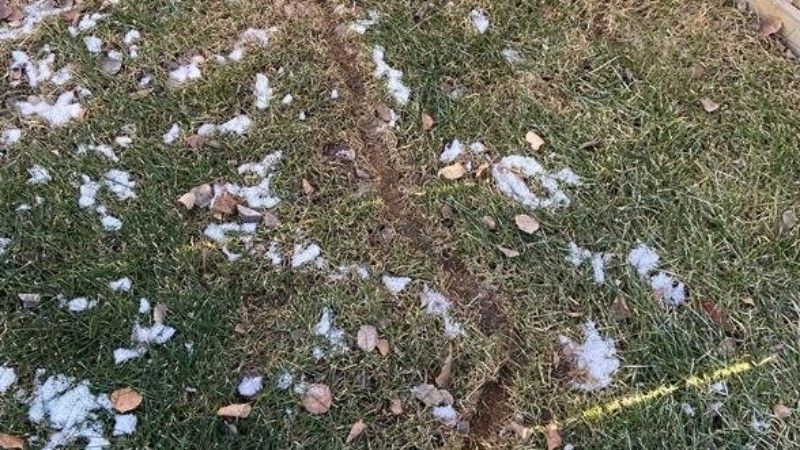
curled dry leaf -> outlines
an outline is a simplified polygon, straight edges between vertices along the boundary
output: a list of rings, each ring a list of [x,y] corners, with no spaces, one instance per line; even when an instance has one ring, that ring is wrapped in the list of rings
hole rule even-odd
[[[454,400],[452,396],[448,391],[441,389],[437,389],[434,385],[428,384],[421,384],[413,388],[412,392],[415,397],[429,407],[433,407],[441,405],[452,405]]]
[[[301,182],[302,184],[302,189],[305,195],[309,196],[315,192],[315,188],[313,186],[307,179],[303,178]]]
[[[545,142],[538,134],[533,131],[527,131],[525,138],[526,140],[534,151],[539,150]]]
[[[546,446],[547,450],[554,450],[562,445],[562,439],[556,425],[552,423],[545,427],[544,432],[546,442]]]
[[[191,192],[187,192],[178,198],[177,202],[184,206],[188,210],[193,209],[196,203],[195,195]]]
[[[0,433],[0,448],[9,450],[24,449],[25,447],[25,441],[20,437],[15,435],[4,433]]]
[[[396,117],[394,111],[383,102],[380,102],[376,105],[375,110],[380,119],[384,122],[389,123],[395,120]]]
[[[167,311],[167,306],[163,303],[158,303],[153,310],[153,321],[156,323],[163,323],[166,317]]]
[[[782,22],[779,18],[772,16],[766,16],[761,19],[759,27],[759,33],[764,37],[768,37],[780,31],[782,27]]]
[[[312,415],[317,415],[326,413],[330,408],[332,404],[332,397],[330,389],[327,385],[318,383],[309,385],[302,402],[303,407]]]
[[[448,355],[445,360],[443,364],[442,368],[439,374],[435,380],[436,385],[440,388],[447,388],[450,384],[452,380],[453,350],[451,345],[449,349]]]
[[[378,334],[377,329],[373,326],[369,325],[365,325],[360,327],[357,336],[357,344],[359,348],[366,352],[372,352],[377,345],[378,338]]]
[[[382,338],[377,340],[376,346],[380,354],[385,357],[389,355],[390,351],[390,346],[387,340]]]
[[[497,229],[497,225],[495,221],[492,217],[488,216],[482,216],[481,221],[482,225],[489,230],[493,231]]]
[[[112,392],[109,398],[112,406],[115,410],[121,413],[125,413],[136,409],[142,403],[142,397],[138,392],[131,388],[121,388]]]
[[[510,258],[514,258],[520,256],[520,252],[517,251],[512,249],[507,248],[503,246],[497,245],[497,248],[505,257]]]
[[[202,184],[191,189],[190,191],[194,196],[195,201],[195,205],[201,208],[204,208],[210,205],[211,201],[213,198],[213,191],[212,187],[208,184]]]
[[[748,296],[741,299],[741,303],[746,306],[750,307],[754,307],[756,306],[755,302],[753,298],[749,296]]]
[[[700,102],[704,110],[708,113],[712,113],[718,110],[720,106],[709,98],[702,98],[701,97]]]
[[[792,410],[786,406],[781,403],[778,403],[773,406],[773,413],[775,417],[782,420],[787,418],[792,415]]]
[[[631,318],[632,316],[631,310],[629,308],[625,299],[622,295],[618,295],[615,299],[612,304],[611,313],[614,320],[618,322],[622,322],[627,320]]]
[[[477,178],[481,178],[486,172],[489,167],[490,166],[488,162],[484,162],[479,165],[475,171],[475,177]]]
[[[186,145],[190,148],[195,149],[202,147],[208,140],[207,136],[196,134],[188,136],[185,140]]]
[[[249,404],[245,403],[239,403],[235,404],[232,404],[222,407],[217,410],[217,415],[221,417],[236,418],[246,418],[251,414],[252,408]]]
[[[390,412],[394,415],[397,416],[403,414],[404,410],[404,405],[402,400],[398,398],[396,398],[391,400],[389,407]]]
[[[238,203],[237,199],[224,189],[220,195],[213,199],[211,206],[211,211],[215,214],[226,216],[233,215],[236,211],[236,207]]]
[[[434,118],[430,115],[424,112],[423,112],[421,116],[421,127],[423,131],[427,131],[429,130],[434,126],[435,122]]]
[[[449,180],[456,180],[462,178],[466,174],[466,170],[461,163],[456,163],[445,167],[439,170],[438,174],[443,177]]]
[[[781,218],[778,229],[779,235],[788,234],[797,224],[797,219],[796,215],[794,211],[790,209],[783,212]]]
[[[515,216],[515,222],[519,230],[531,235],[538,231],[540,228],[539,222],[535,219],[529,216],[524,214],[519,215]]]
[[[359,420],[352,425],[345,442],[350,444],[354,440],[366,429],[367,425],[362,421],[364,420]]]
[[[701,306],[704,311],[711,320],[715,323],[725,325],[728,321],[728,316],[726,312],[722,309],[716,305],[716,303],[711,300],[705,300],[701,302]]]

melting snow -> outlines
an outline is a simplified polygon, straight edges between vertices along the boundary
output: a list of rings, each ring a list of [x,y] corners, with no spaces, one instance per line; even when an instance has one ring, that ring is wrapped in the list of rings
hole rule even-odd
[[[463,152],[464,148],[462,143],[458,139],[454,139],[444,147],[439,159],[443,163],[449,163],[453,161]]]
[[[270,35],[278,29],[273,27],[268,29],[263,29],[249,28],[242,32],[239,39],[227,56],[221,55],[215,55],[216,61],[222,64],[233,61],[233,62],[237,62],[244,58],[246,47],[250,44],[254,44],[260,47],[266,47],[269,43]]]
[[[274,266],[280,266],[283,262],[283,257],[281,253],[280,244],[276,241],[272,241],[269,248],[266,252],[265,256],[270,262]]]
[[[450,427],[457,425],[460,419],[460,415],[450,404],[445,406],[437,406],[432,409],[432,413],[435,418],[443,424]]]
[[[87,208],[93,206],[96,201],[96,196],[101,186],[98,182],[92,181],[87,175],[82,175],[82,182],[79,188],[80,195],[78,203],[81,208]]]
[[[125,200],[137,197],[134,191],[135,183],[131,178],[131,176],[129,172],[117,169],[113,169],[106,172],[104,176],[104,183],[109,190],[114,193],[119,200]]]
[[[443,322],[444,332],[447,337],[451,339],[464,335],[461,325],[453,320],[449,313],[450,301],[437,291],[430,289],[425,285],[423,290],[420,294],[420,298],[423,305],[426,309],[427,314],[432,316],[439,317]]]
[[[612,255],[605,253],[593,253],[585,249],[580,247],[573,241],[569,243],[568,251],[569,253],[568,259],[574,267],[578,267],[583,264],[584,261],[591,260],[591,264],[593,271],[593,277],[596,284],[601,285],[605,283],[605,265],[610,259]]]
[[[251,377],[244,377],[239,384],[237,390],[239,395],[245,397],[252,397],[259,393],[263,387],[263,377],[259,376],[253,376]]]
[[[111,146],[104,144],[95,145],[93,144],[79,144],[75,151],[76,155],[84,155],[89,152],[93,152],[106,158],[113,162],[118,162],[119,158],[118,157]]]
[[[228,223],[216,224],[209,224],[204,231],[205,236],[217,242],[224,243],[228,241],[231,236],[246,235],[251,235],[255,233],[257,227],[257,223],[248,223],[242,224],[227,222]]]
[[[34,61],[25,53],[21,51],[13,51],[12,56],[11,69],[18,69],[23,71],[28,81],[29,87],[36,88],[40,84],[44,82],[49,81],[56,85],[62,85],[71,79],[70,67],[66,66],[54,73],[51,67],[55,61],[55,54],[49,53],[43,58],[38,61]]]
[[[72,9],[72,6],[58,7],[50,0],[35,0],[22,9],[23,18],[20,25],[15,27],[5,26],[0,27],[0,41],[4,41],[16,39],[32,34],[43,20],[49,17],[60,15]]]
[[[87,14],[82,16],[80,20],[76,26],[69,26],[68,30],[71,36],[76,37],[82,32],[89,31],[95,28],[100,20],[106,17],[108,14],[96,13],[91,14]]]
[[[313,327],[312,331],[314,335],[324,337],[327,339],[333,353],[343,353],[348,350],[348,346],[346,342],[344,331],[336,327],[334,321],[334,316],[333,311],[328,307],[323,308],[319,322]],[[324,357],[324,352],[318,352],[314,358],[318,360]]]
[[[15,371],[13,368],[5,366],[0,366],[0,394],[4,394],[17,380],[17,376]]]
[[[287,389],[292,386],[293,382],[293,375],[288,370],[284,370],[277,376],[276,380],[275,385],[277,389],[282,391]]]
[[[564,169],[556,173],[547,172],[533,157],[515,155],[505,157],[492,167],[492,174],[498,189],[510,198],[532,209],[569,206],[570,200],[560,187],[560,183],[571,185],[576,185],[580,183],[580,178],[569,169]],[[541,197],[532,192],[525,182],[525,178],[534,178],[540,183],[542,188],[547,191],[548,195]]]
[[[372,53],[373,61],[376,67],[374,74],[378,78],[385,78],[388,90],[398,104],[403,105],[407,104],[411,94],[410,90],[402,81],[403,72],[389,66],[385,61],[385,49],[381,46],[375,46]]]
[[[630,251],[627,258],[628,263],[636,270],[638,275],[644,280],[648,281],[654,293],[655,293],[670,306],[678,306],[684,304],[686,297],[686,291],[684,283],[677,280],[672,276],[662,271],[651,276],[652,273],[657,270],[659,266],[660,256],[652,249],[643,243],[639,243],[635,248]]]
[[[0,147],[10,147],[17,143],[21,139],[22,135],[22,130],[17,128],[7,128],[2,131],[2,135],[0,135]]]
[[[38,116],[52,126],[57,127],[65,125],[73,119],[82,117],[84,113],[84,108],[77,102],[73,91],[61,93],[54,104],[50,104],[36,96],[31,102],[25,101],[16,102],[15,106],[19,112],[23,117]]]
[[[574,388],[585,391],[592,391],[605,388],[611,384],[613,374],[620,368],[620,363],[616,355],[616,348],[613,339],[603,339],[596,329],[595,323],[590,321],[583,326],[585,341],[581,344],[577,344],[567,336],[560,336],[560,343],[564,346],[565,352],[572,360],[575,368],[579,376],[569,384]]]
[[[162,137],[163,142],[168,145],[173,144],[178,138],[182,132],[180,125],[178,123],[174,123],[171,127]]]
[[[127,414],[123,415],[115,415],[115,420],[114,427],[112,432],[112,436],[116,436],[131,435],[135,433],[138,421],[137,417],[132,414]]]
[[[256,76],[254,92],[255,100],[256,109],[263,110],[267,108],[273,96],[273,89],[270,88],[269,81],[266,75],[259,73]]]
[[[246,115],[239,115],[228,121],[220,125],[218,129],[221,133],[228,134],[233,134],[242,135],[250,128],[252,124],[252,120]]]
[[[97,54],[101,52],[103,43],[101,39],[95,36],[86,36],[83,40],[87,50],[88,51],[93,54]]]
[[[294,98],[292,94],[286,94],[282,99],[282,104],[287,105],[291,104],[293,102]]]
[[[488,29],[490,24],[489,18],[486,12],[483,9],[477,8],[471,11],[469,15],[472,24],[476,31],[481,34],[485,33]]]
[[[387,290],[393,294],[396,295],[403,291],[407,285],[412,279],[408,277],[403,277],[387,275],[382,275],[382,281]]]
[[[12,242],[13,241],[9,238],[4,237],[0,237],[0,256],[5,255]]]
[[[367,11],[368,17],[367,19],[360,19],[353,22],[349,25],[349,29],[359,34],[365,34],[368,29],[378,23],[380,19],[380,14],[375,10],[371,9]]]
[[[339,98],[339,91],[336,89],[332,89],[330,95],[330,99],[335,100]]]
[[[125,34],[123,38],[123,42],[128,48],[128,53],[131,58],[134,59],[138,58],[139,53],[139,48],[135,43],[142,37],[139,31],[135,29],[131,29]]]
[[[291,268],[298,268],[315,260],[321,255],[321,248],[316,244],[312,243],[304,246],[300,244],[295,244],[291,264]]]
[[[203,58],[199,56],[195,56],[188,64],[181,65],[169,72],[169,84],[173,87],[179,87],[187,82],[200,79],[202,77],[202,73],[198,65],[203,61]]]
[[[27,171],[29,175],[29,179],[27,181],[28,184],[39,185],[47,184],[52,178],[49,173],[47,169],[40,165],[35,165],[30,168]]]
[[[68,301],[62,301],[62,307],[64,307],[70,311],[75,313],[82,312],[91,309],[98,305],[96,300],[90,300],[85,297],[78,297]]]
[[[124,348],[119,348],[114,350],[113,355],[115,364],[119,365],[120,364],[129,360],[136,359],[144,355],[147,349],[143,348],[132,349]]]
[[[112,291],[117,292],[128,292],[132,287],[132,280],[128,277],[124,277],[117,280],[109,282],[109,287]]]
[[[145,298],[140,298],[139,301],[138,313],[141,314],[148,314],[151,310],[151,306],[149,300]]]
[[[138,323],[134,325],[132,333],[132,339],[136,342],[143,344],[154,344],[163,345],[172,338],[176,331],[173,327],[165,325],[160,323],[156,323],[149,327],[141,327]]]

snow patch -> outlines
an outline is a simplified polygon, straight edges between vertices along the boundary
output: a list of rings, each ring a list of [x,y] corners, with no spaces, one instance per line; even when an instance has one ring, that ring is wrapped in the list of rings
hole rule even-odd
[[[162,140],[165,144],[170,145],[174,143],[178,139],[182,132],[181,126],[177,123],[174,123],[166,133],[162,136]]]
[[[580,185],[580,178],[569,169],[563,169],[557,173],[547,172],[535,158],[526,156],[513,155],[505,157],[492,167],[492,175],[499,190],[510,198],[532,209],[567,207],[571,201],[561,188],[560,184],[573,185]],[[548,194],[544,196],[540,196],[534,193],[525,182],[525,178],[531,178],[537,181]]]
[[[19,70],[24,73],[31,88],[36,88],[42,83],[49,81],[56,85],[62,85],[71,79],[71,69],[68,65],[55,72],[54,72],[51,66],[55,63],[55,54],[48,52],[45,57],[37,61],[32,60],[25,52],[19,51],[12,51],[10,69],[15,70]]]
[[[519,63],[523,61],[523,58],[518,50],[507,48],[501,51],[501,55],[506,62],[510,64],[515,64]]]
[[[18,101],[15,105],[19,113],[24,117],[37,116],[49,124],[54,127],[64,126],[72,120],[84,116],[84,109],[80,103],[76,102],[76,97],[74,91],[68,91],[59,95],[55,103],[51,104],[47,102],[39,97],[35,97],[30,101]]]
[[[237,388],[238,394],[243,397],[253,397],[261,391],[263,387],[263,377],[259,376],[252,376],[250,377],[244,377],[240,382]]]
[[[474,28],[478,33],[482,34],[486,32],[489,28],[490,22],[489,18],[485,10],[479,8],[475,8],[469,13],[469,17],[472,24]]]
[[[99,38],[95,36],[86,36],[83,40],[87,50],[88,51],[93,54],[99,54],[102,50],[103,41]]]
[[[345,353],[348,349],[346,341],[344,331],[335,326],[334,315],[330,307],[324,307],[319,320],[317,324],[313,327],[312,331],[314,335],[326,338],[330,347],[330,351],[335,354]],[[320,350],[313,355],[317,361],[325,357],[325,352]]]
[[[267,76],[261,73],[257,73],[256,75],[254,91],[255,102],[256,109],[263,110],[267,108],[273,96],[273,90],[270,86]]]
[[[411,92],[409,87],[405,85],[402,81],[403,72],[388,65],[385,61],[385,49],[381,46],[374,46],[372,53],[373,61],[376,67],[374,74],[377,78],[385,78],[387,89],[394,98],[397,103],[401,105],[406,105],[410,98]]]
[[[81,208],[87,208],[93,206],[96,202],[96,197],[101,186],[98,182],[92,181],[87,175],[81,175],[82,182],[79,188],[79,198],[78,203]]]
[[[85,297],[78,297],[68,301],[64,300],[61,301],[61,306],[71,312],[76,313],[84,312],[97,306],[98,302],[95,300],[91,300]]]
[[[439,158],[441,163],[449,163],[453,162],[456,158],[462,154],[464,150],[463,144],[457,139],[454,139],[445,146]]]
[[[390,275],[383,275],[381,279],[386,289],[393,294],[397,295],[404,290],[407,285],[411,280],[411,278],[407,277],[394,276]]]
[[[131,435],[135,433],[138,421],[137,417],[132,414],[126,414],[124,415],[115,415],[115,420],[113,429],[112,436],[116,436]]]
[[[128,292],[132,287],[132,280],[128,277],[125,277],[109,282],[109,288],[114,292]]]
[[[321,253],[321,248],[316,244],[311,243],[306,245],[295,244],[291,262],[291,268],[298,268],[307,264],[317,259]]]
[[[0,256],[5,255],[7,252],[12,242],[13,241],[9,238],[4,237],[0,237]]]
[[[18,26],[13,27],[6,25],[0,27],[0,42],[17,39],[31,34],[35,32],[41,22],[50,17],[58,16],[71,10],[73,6],[58,7],[52,0],[35,0],[22,8],[23,18]]]
[[[129,172],[117,169],[111,169],[104,174],[104,183],[107,189],[114,193],[119,200],[124,200],[136,198],[135,189],[135,182],[133,181]]]
[[[371,9],[367,11],[368,18],[364,19],[359,19],[351,23],[348,28],[352,31],[361,35],[365,34],[368,29],[373,26],[377,24],[380,20],[380,14],[375,10]]]
[[[37,185],[43,185],[48,183],[52,178],[47,169],[40,165],[35,165],[27,170],[29,177],[27,181],[28,184]]]
[[[287,370],[282,370],[278,375],[275,381],[275,385],[276,389],[283,391],[287,390],[292,386],[293,382],[293,376],[291,372]]]
[[[17,128],[5,128],[0,135],[0,148],[9,148],[17,143],[21,139],[22,135],[22,130]]]
[[[685,303],[686,297],[686,289],[685,284],[663,271],[650,275],[659,268],[660,257],[653,249],[642,243],[640,243],[628,253],[627,262],[636,270],[640,278],[648,282],[653,292],[668,306],[679,306]]]
[[[0,394],[4,394],[17,380],[17,376],[15,370],[11,367],[5,366],[0,366]]]
[[[438,421],[447,426],[452,427],[457,425],[460,419],[460,415],[450,404],[445,406],[437,406],[432,408],[432,414]]]
[[[249,130],[252,124],[252,120],[246,115],[239,115],[222,124],[218,128],[219,131],[224,134],[233,134],[242,135]]]
[[[68,31],[72,37],[77,37],[80,33],[84,32],[89,31],[95,28],[100,20],[105,18],[108,14],[96,13],[86,14],[82,16],[77,25],[68,27]]]
[[[104,157],[108,159],[113,162],[120,162],[118,157],[111,146],[104,144],[80,144],[76,147],[75,154],[81,156],[91,152]]]
[[[168,82],[171,87],[176,88],[180,87],[188,82],[197,80],[202,77],[202,73],[198,65],[204,60],[201,56],[196,56],[191,59],[189,63],[181,65],[170,71],[168,75]]]
[[[608,387],[612,381],[612,377],[620,367],[620,363],[616,355],[616,347],[613,339],[603,339],[597,330],[595,323],[590,321],[583,326],[585,341],[581,344],[576,344],[571,338],[561,335],[559,339],[567,356],[572,360],[577,377],[569,383],[573,388],[584,391],[593,391]]]
[[[611,259],[611,255],[607,253],[593,253],[579,246],[574,241],[570,241],[568,248],[568,252],[569,254],[567,258],[571,263],[576,268],[582,265],[585,260],[590,260],[593,271],[593,275],[594,281],[597,285],[601,285],[605,283],[605,264]]]
[[[457,338],[465,334],[461,325],[453,320],[449,312],[450,305],[450,301],[440,293],[425,286],[420,294],[421,303],[425,308],[427,314],[435,317],[439,317],[443,322],[444,333],[448,338],[453,339]]]

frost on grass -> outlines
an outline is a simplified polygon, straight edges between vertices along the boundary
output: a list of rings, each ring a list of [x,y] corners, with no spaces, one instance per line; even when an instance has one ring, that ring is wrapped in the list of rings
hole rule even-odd
[[[454,139],[445,146],[439,158],[440,162],[445,163],[449,163],[453,162],[456,158],[462,154],[464,150],[463,144],[457,139]]]
[[[584,343],[578,344],[568,337],[561,335],[559,339],[566,355],[571,360],[576,377],[570,383],[572,388],[584,391],[593,391],[608,387],[612,381],[612,377],[620,367],[620,363],[616,355],[616,348],[613,339],[603,339],[597,330],[594,322],[587,322],[583,327],[585,339]]]
[[[510,64],[515,64],[519,63],[523,61],[523,59],[519,51],[510,48],[506,48],[501,51],[501,55],[506,62]]]
[[[5,366],[0,366],[0,395],[5,393],[17,380],[17,376],[15,370],[11,367]]]
[[[385,78],[387,90],[394,98],[397,103],[401,105],[406,105],[410,98],[411,92],[409,87],[402,82],[403,72],[388,65],[385,61],[385,49],[381,46],[373,46],[372,57],[376,68],[374,73],[377,78]]]
[[[627,262],[634,268],[641,279],[647,281],[655,295],[668,306],[679,306],[685,303],[686,297],[686,288],[684,284],[662,270],[655,273],[659,266],[660,257],[653,249],[642,243],[640,243],[628,253]]]
[[[330,307],[325,307],[322,311],[320,318],[317,324],[313,327],[312,331],[314,335],[326,338],[332,354],[338,354],[346,352],[348,348],[345,337],[344,331],[335,326],[334,315]],[[325,351],[317,347],[311,352],[316,360],[320,360],[326,356]]]
[[[348,28],[352,31],[362,35],[365,34],[368,29],[378,23],[380,19],[380,14],[375,10],[371,9],[367,11],[367,18],[363,19],[359,19],[351,23]]]
[[[52,178],[47,169],[40,165],[35,165],[27,170],[29,177],[27,181],[28,184],[39,185],[43,185],[48,183]]]
[[[605,283],[605,265],[610,259],[612,255],[605,253],[593,253],[579,246],[574,241],[570,241],[568,248],[568,256],[567,258],[574,267],[580,267],[585,261],[590,260],[593,271],[593,275],[594,281],[597,285],[601,285]]]
[[[243,378],[240,382],[237,388],[238,394],[243,397],[253,397],[261,391],[263,387],[263,377],[259,376],[249,376]]]
[[[103,181],[107,189],[114,193],[119,200],[124,200],[136,198],[136,195],[134,189],[136,185],[129,172],[117,169],[111,169],[105,173]]]
[[[0,27],[0,42],[17,39],[27,36],[35,32],[41,22],[50,17],[58,16],[72,9],[72,5],[62,7],[58,7],[58,3],[48,0],[34,0],[21,9],[23,17],[20,24],[14,27],[6,25]]]
[[[25,52],[19,51],[12,51],[10,69],[21,71],[25,76],[31,88],[37,88],[40,84],[49,81],[56,85],[60,85],[64,84],[71,79],[71,70],[69,66],[65,66],[59,70],[54,72],[52,66],[55,62],[55,54],[49,52],[42,58],[37,61],[30,58]]]
[[[306,245],[300,244],[295,244],[291,262],[291,268],[298,268],[316,260],[321,254],[321,248],[316,244],[311,243]]]
[[[469,13],[469,17],[473,27],[478,33],[482,34],[486,32],[489,28],[490,22],[489,18],[485,10],[479,8],[475,8]]]
[[[567,168],[557,172],[547,172],[535,158],[524,156],[512,155],[504,157],[492,167],[492,175],[499,190],[513,200],[531,209],[567,207],[571,201],[560,185],[580,185],[580,178],[572,170]],[[535,193],[526,183],[526,179],[532,179],[540,185],[544,192],[540,194]]]
[[[267,76],[261,73],[256,73],[254,92],[255,100],[256,109],[263,110],[267,108],[273,96],[273,90],[270,86]]]
[[[412,279],[408,277],[403,277],[388,275],[382,275],[382,282],[386,289],[393,294],[397,295],[404,290],[407,285]]]
[[[29,402],[28,420],[35,424],[46,427],[51,430],[43,449],[50,450],[70,445],[79,440],[84,441],[88,449],[109,447],[110,441],[105,437],[106,431],[100,413],[110,414],[110,402],[108,396],[104,394],[93,395],[88,381],[80,381],[60,374],[52,376],[37,386]]]
[[[449,312],[450,305],[450,301],[440,293],[425,286],[420,294],[421,303],[425,309],[427,314],[441,319],[443,323],[444,334],[452,340],[465,334],[460,323],[453,320]]]
[[[76,101],[76,94],[72,91],[68,91],[59,95],[55,103],[51,104],[39,97],[35,97],[30,101],[18,101],[15,105],[19,113],[24,117],[37,116],[52,126],[57,127],[63,126],[75,119],[83,117],[85,111],[81,104]]]
[[[180,125],[178,123],[174,123],[166,133],[162,136],[162,140],[165,144],[169,145],[174,143],[180,136],[182,132]]]
[[[114,292],[128,292],[132,287],[132,280],[128,277],[125,277],[109,282],[109,288]]]

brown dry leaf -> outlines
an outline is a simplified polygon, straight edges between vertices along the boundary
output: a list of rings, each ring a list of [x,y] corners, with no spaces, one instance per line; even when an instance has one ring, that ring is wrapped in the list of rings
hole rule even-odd
[[[396,398],[391,400],[390,404],[389,409],[392,414],[396,416],[403,414],[404,410],[404,405],[402,400],[398,398]]]
[[[387,340],[382,338],[377,340],[376,346],[380,354],[385,357],[389,355],[390,351],[390,346]]]
[[[524,214],[519,215],[515,216],[515,222],[519,230],[531,235],[538,231],[540,228],[539,222],[535,219],[529,216]]]
[[[424,112],[423,112],[421,116],[421,127],[423,131],[429,131],[434,126],[435,122],[434,118],[430,115]]]
[[[380,119],[384,122],[388,123],[392,122],[396,118],[395,114],[389,106],[382,102],[380,102],[376,105],[375,110]]]
[[[314,193],[315,189],[313,186],[307,179],[303,178],[301,182],[302,184],[302,189],[305,195],[309,196]]]
[[[787,418],[792,415],[792,410],[786,406],[781,403],[778,403],[773,406],[773,413],[777,418],[782,420]]]
[[[167,306],[163,303],[158,303],[153,310],[153,321],[156,323],[163,323],[166,317],[167,311]]]
[[[726,312],[720,308],[711,300],[705,300],[701,302],[701,307],[712,321],[719,324],[727,324],[728,320],[728,316]]]
[[[263,214],[263,221],[264,225],[270,228],[277,227],[280,223],[280,221],[278,217],[274,214],[270,212],[267,212]]]
[[[196,149],[202,147],[208,140],[209,137],[197,134],[194,134],[186,137],[185,142],[189,148]]]
[[[236,418],[246,418],[251,414],[252,408],[249,404],[245,403],[241,403],[237,404],[232,404],[222,407],[218,409],[216,414],[221,417]]]
[[[210,205],[211,201],[213,198],[213,191],[212,187],[208,184],[202,184],[191,189],[190,192],[194,195],[195,199],[195,205],[201,208],[204,208]]]
[[[227,191],[224,191],[212,201],[211,206],[211,211],[215,214],[226,216],[233,215],[236,211],[236,207],[238,203],[237,199]]]
[[[412,391],[413,395],[419,400],[423,402],[426,406],[431,407],[438,406],[443,404],[451,406],[454,400],[452,396],[448,391],[441,389],[437,389],[434,385],[428,384],[421,384],[415,387]]]
[[[611,313],[614,320],[620,322],[626,321],[632,317],[632,313],[627,304],[626,300],[622,295],[618,295],[615,299],[612,304]]]
[[[466,169],[464,167],[461,163],[456,163],[445,167],[439,170],[438,175],[443,177],[449,180],[456,180],[463,177],[466,173]]]
[[[489,167],[490,166],[488,162],[482,162],[477,168],[475,172],[475,177],[480,179]]]
[[[178,198],[177,202],[184,206],[188,210],[193,209],[196,203],[196,199],[195,195],[191,192],[187,192]]]
[[[142,403],[142,397],[138,392],[131,388],[120,388],[111,393],[110,400],[112,407],[117,411],[121,413],[125,413],[136,409]]]
[[[787,210],[782,213],[781,218],[778,229],[780,235],[786,234],[792,230],[797,224],[797,219],[796,215],[793,210]]]
[[[720,106],[716,103],[710,99],[705,97],[700,99],[700,102],[704,110],[708,113],[712,113],[718,110]]]
[[[510,421],[509,428],[522,440],[526,440],[530,437],[533,432],[530,428],[524,426],[514,421]]]
[[[357,334],[357,346],[361,349],[366,352],[372,352],[377,345],[378,338],[378,334],[377,330],[374,326],[368,325],[362,325]]]
[[[741,303],[746,306],[751,307],[756,307],[755,302],[753,298],[749,296],[748,296],[741,299]]]
[[[782,22],[779,18],[772,16],[768,16],[761,19],[759,29],[759,33],[764,37],[768,37],[778,32],[782,27]]]
[[[488,216],[484,216],[481,218],[481,222],[485,228],[492,231],[496,230],[497,226],[495,221],[492,217]]]
[[[0,433],[0,448],[9,450],[14,449],[25,449],[25,441],[20,437],[12,434]]]
[[[317,415],[326,413],[330,408],[332,404],[332,397],[330,389],[326,384],[311,384],[308,388],[302,401],[303,406],[311,415]]]
[[[539,150],[545,142],[538,134],[533,131],[527,131],[525,138],[526,140],[534,151]]]
[[[441,370],[439,374],[435,380],[436,385],[440,388],[447,388],[450,384],[452,380],[453,351],[452,344],[449,349],[449,353],[444,362]]]
[[[79,9],[73,9],[64,13],[63,16],[67,22],[68,22],[73,25],[77,24],[79,19],[83,12]]]
[[[345,442],[349,444],[359,436],[366,429],[367,425],[362,421],[364,420],[359,420],[352,425]]]
[[[547,450],[554,450],[562,445],[562,439],[555,424],[551,423],[545,427],[544,433],[546,441],[546,446]]]
[[[497,245],[497,248],[505,257],[510,258],[514,258],[520,256],[520,252],[517,251],[512,249],[507,248],[503,246]]]
[[[10,14],[10,10],[8,9],[6,4],[6,0],[0,0],[0,20],[2,20],[6,18]]]

